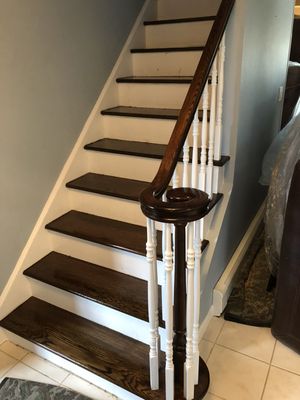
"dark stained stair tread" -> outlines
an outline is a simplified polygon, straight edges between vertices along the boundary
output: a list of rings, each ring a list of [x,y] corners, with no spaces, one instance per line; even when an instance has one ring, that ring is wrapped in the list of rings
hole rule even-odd
[[[72,210],[46,225],[47,229],[89,241],[107,246],[116,248],[144,256],[146,252],[145,250],[146,244],[146,228],[141,226],[107,218],[101,217],[86,213]],[[160,231],[158,231],[157,239],[158,243],[158,258],[162,259],[161,246],[161,240],[162,236]]]
[[[118,139],[114,139],[104,138],[92,143],[85,145],[84,149],[90,150],[120,154],[151,158],[158,159],[162,159],[165,153],[166,145],[144,142],[122,140]],[[231,159],[227,156],[222,156],[220,160],[214,160],[214,165],[222,167]],[[192,149],[190,149],[190,160],[191,162]],[[182,154],[180,157],[180,161],[182,161]]]
[[[53,231],[82,239],[103,245],[116,248],[145,256],[146,238],[146,228],[141,226],[102,217],[74,210],[72,210],[67,213],[47,224],[45,228]],[[157,231],[157,258],[162,261],[162,235],[161,231]],[[207,240],[202,240],[202,252],[209,244]]]
[[[139,201],[139,197],[142,191],[149,186],[148,182],[105,175],[93,173],[88,173],[80,177],[67,183],[66,186],[70,188],[111,196],[135,201]]]
[[[148,346],[144,344],[104,327],[38,299],[31,297],[8,316],[0,322],[2,327],[58,355],[119,386],[144,398],[155,399],[155,394],[151,393],[149,386],[148,355]]]
[[[156,391],[151,390],[149,384],[149,346],[102,326],[36,298],[31,297],[1,321],[0,326],[7,330],[52,352],[104,379],[146,400],[165,400],[164,377],[164,358],[162,352],[160,359],[160,389]],[[209,383],[204,382],[196,388],[195,398],[201,398],[204,396],[198,396]],[[182,394],[175,389],[175,400],[184,400]],[[200,358],[200,368],[203,368],[203,362]]]
[[[150,25],[172,24],[181,23],[199,22],[206,21],[213,21],[217,18],[214,16],[202,16],[200,17],[192,17],[173,19],[164,19],[145,21],[144,24],[145,26]]]
[[[204,50],[204,46],[191,46],[189,47],[166,47],[146,48],[137,48],[131,49],[131,53],[151,53],[162,52],[166,53],[173,52],[184,52],[199,51],[199,52]]]
[[[179,115],[180,110],[178,109],[151,108],[141,107],[122,106],[118,106],[107,109],[101,111],[101,115],[119,116],[128,117],[149,118],[156,119],[166,119],[177,120]],[[202,120],[202,114],[203,114],[202,110],[199,110],[199,120]],[[209,111],[208,114],[209,117]]]
[[[148,321],[147,302],[147,282],[137,278],[75,258],[56,252],[52,252],[24,271],[25,275],[53,286],[109,307],[142,320]],[[134,293],[134,298],[131,294]]]
[[[119,83],[167,83],[174,84],[172,83],[179,84],[190,84],[192,81],[193,77],[191,76],[129,76],[125,77],[120,77],[115,80]]]

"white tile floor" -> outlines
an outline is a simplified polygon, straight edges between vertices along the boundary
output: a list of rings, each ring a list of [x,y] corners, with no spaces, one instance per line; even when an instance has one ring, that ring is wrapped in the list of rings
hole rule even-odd
[[[300,400],[300,356],[289,349],[274,339],[270,333],[270,329],[252,327],[225,321],[221,318],[213,318],[200,345],[201,354],[208,365],[211,377],[211,384],[205,400]],[[116,398],[112,395],[57,366],[9,342],[4,342],[0,347],[0,381],[6,376],[22,378],[60,385],[70,388],[93,399],[102,400],[111,400]]]

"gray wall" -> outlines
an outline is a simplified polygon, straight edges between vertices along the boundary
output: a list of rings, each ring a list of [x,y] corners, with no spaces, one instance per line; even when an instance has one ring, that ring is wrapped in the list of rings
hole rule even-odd
[[[293,18],[293,0],[238,0],[235,5],[234,12],[227,33],[227,53],[225,77],[226,84],[225,93],[225,106],[224,113],[226,122],[224,128],[227,134],[237,135],[237,140],[229,145],[227,151],[232,155],[236,152],[235,166],[233,190],[229,205],[217,244],[217,250],[214,256],[203,296],[202,311],[204,317],[212,304],[212,291],[265,197],[267,191],[258,184],[263,156],[272,139],[279,129],[282,109],[282,102],[278,102],[278,91],[280,86],[285,84]]]
[[[0,0],[0,177],[0,292],[5,284],[27,240],[64,163],[116,60],[140,9],[145,0]]]

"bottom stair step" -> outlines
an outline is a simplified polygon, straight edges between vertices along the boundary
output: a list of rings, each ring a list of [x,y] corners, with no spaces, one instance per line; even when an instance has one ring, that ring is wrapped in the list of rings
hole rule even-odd
[[[144,399],[162,400],[165,398],[163,376],[163,361],[161,357],[161,375],[160,379],[161,387],[158,391],[151,391],[149,385],[148,346],[142,343],[64,310],[36,298],[31,297],[0,322],[0,326],[27,340],[32,342],[66,359],[124,389]],[[176,400],[184,400],[181,394],[175,393]]]

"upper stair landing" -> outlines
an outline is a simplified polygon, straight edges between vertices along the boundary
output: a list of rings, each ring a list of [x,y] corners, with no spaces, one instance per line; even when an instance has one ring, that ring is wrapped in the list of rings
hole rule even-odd
[[[221,3],[221,0],[176,0],[178,1],[170,0],[158,0],[157,9],[157,19],[182,18],[205,16],[216,15],[216,14]]]

